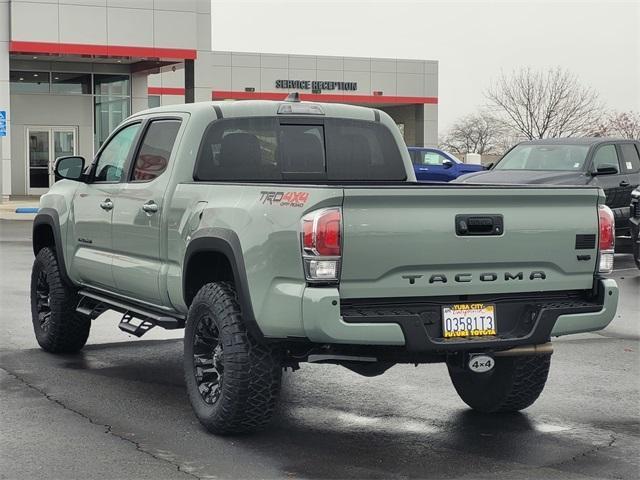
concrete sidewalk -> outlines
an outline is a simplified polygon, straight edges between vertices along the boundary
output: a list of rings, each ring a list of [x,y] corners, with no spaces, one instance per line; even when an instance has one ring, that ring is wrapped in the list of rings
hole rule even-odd
[[[39,204],[38,200],[14,200],[0,203],[0,220],[19,220],[32,221],[35,217],[36,213],[17,213],[16,210],[23,208],[38,208]]]

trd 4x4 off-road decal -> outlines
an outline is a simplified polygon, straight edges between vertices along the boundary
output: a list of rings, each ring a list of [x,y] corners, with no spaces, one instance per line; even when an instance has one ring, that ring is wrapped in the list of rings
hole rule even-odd
[[[303,207],[308,200],[309,196],[309,192],[299,191],[300,192],[292,191],[287,192],[269,191],[260,191],[260,203],[288,207]]]

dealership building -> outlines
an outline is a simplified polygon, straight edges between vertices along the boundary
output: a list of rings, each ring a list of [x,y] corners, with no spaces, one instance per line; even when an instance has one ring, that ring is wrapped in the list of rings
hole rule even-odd
[[[356,104],[380,108],[393,117],[403,134],[407,145],[433,145],[437,143],[438,99],[438,61],[211,51],[211,5],[209,0],[0,0],[0,199],[42,195],[54,181],[52,170],[55,157],[76,154],[91,158],[113,129],[130,114],[154,106],[197,101],[258,99],[283,100],[290,91],[300,91],[302,100]]]

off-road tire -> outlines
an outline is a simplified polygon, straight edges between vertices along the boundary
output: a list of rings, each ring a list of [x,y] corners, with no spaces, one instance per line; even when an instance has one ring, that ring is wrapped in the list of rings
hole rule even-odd
[[[33,265],[31,279],[31,307],[33,327],[38,344],[46,351],[53,353],[74,353],[83,348],[89,335],[91,320],[87,317],[77,313],[76,308],[79,299],[76,290],[62,279],[59,263],[53,249],[46,247],[39,250]]]
[[[632,252],[635,264],[640,270],[640,232],[637,230],[632,230],[631,243],[632,241]]]
[[[527,408],[535,402],[540,395],[546,383],[550,366],[550,355],[537,356],[495,357],[495,366],[491,371],[483,373],[476,373],[469,370],[456,361],[448,361],[447,364],[451,380],[460,398],[468,405],[475,410],[486,413],[514,412]]]
[[[205,284],[196,295],[190,307],[186,324],[184,344],[184,370],[188,397],[198,420],[213,434],[226,435],[257,431],[265,427],[274,413],[281,385],[282,369],[282,355],[279,346],[257,341],[249,334],[244,323],[234,286],[226,281]],[[206,394],[201,392],[202,382],[196,378],[197,372],[194,350],[202,352],[203,344],[200,340],[194,348],[200,321],[216,327],[219,340],[215,343],[222,349],[221,359],[215,364],[224,367],[216,400],[205,401]],[[204,348],[209,352],[209,342]],[[203,387],[210,392],[211,388]],[[211,350],[212,358],[215,350]]]

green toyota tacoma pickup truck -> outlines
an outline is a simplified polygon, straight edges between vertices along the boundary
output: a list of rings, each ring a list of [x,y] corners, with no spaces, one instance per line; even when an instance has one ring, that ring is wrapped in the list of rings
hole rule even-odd
[[[393,119],[379,110],[354,106],[300,102],[293,94],[285,102],[251,101],[173,105],[136,113],[116,128],[88,166],[82,157],[63,157],[55,163],[59,180],[43,198],[33,228],[34,263],[31,284],[32,319],[38,343],[49,352],[75,352],[85,345],[92,320],[108,309],[122,313],[121,330],[140,336],[153,327],[184,328],[184,373],[189,398],[198,419],[213,433],[228,434],[260,429],[267,424],[275,408],[284,367],[298,368],[300,362],[339,364],[365,376],[379,375],[397,363],[445,363],[457,393],[472,408],[487,413],[516,411],[530,406],[542,392],[549,370],[553,336],[603,329],[613,319],[619,295],[615,281],[602,276],[613,268],[614,221],[601,190],[591,187],[417,184],[409,155]]]

